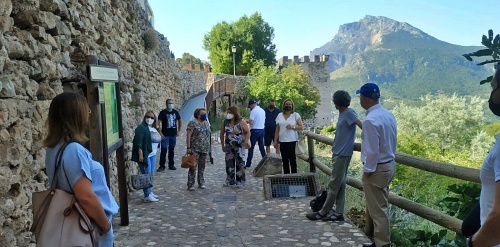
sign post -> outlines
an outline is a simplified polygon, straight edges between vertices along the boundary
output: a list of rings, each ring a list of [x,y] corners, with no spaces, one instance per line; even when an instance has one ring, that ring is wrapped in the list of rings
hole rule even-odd
[[[123,136],[122,114],[119,82],[119,74],[117,66],[98,60],[96,56],[88,56],[87,63],[88,84],[87,85],[87,99],[91,108],[91,123],[98,123],[89,127],[90,140],[90,149],[93,157],[103,165],[108,186],[110,185],[109,166],[109,155],[116,151],[116,156],[118,175],[118,184],[120,207],[121,226],[129,225],[127,189],[126,182]]]

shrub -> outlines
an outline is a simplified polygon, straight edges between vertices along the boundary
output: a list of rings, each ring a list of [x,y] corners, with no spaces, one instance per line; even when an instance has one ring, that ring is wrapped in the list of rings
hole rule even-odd
[[[155,30],[151,29],[149,29],[143,34],[144,46],[147,52],[156,50],[159,46],[158,34]]]

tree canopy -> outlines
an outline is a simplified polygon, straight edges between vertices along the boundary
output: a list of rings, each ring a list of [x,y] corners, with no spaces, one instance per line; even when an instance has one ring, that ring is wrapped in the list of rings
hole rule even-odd
[[[252,76],[246,88],[249,92],[251,98],[265,102],[271,99],[276,100],[277,107],[281,109],[281,105],[285,99],[289,98],[293,100],[295,107],[295,111],[299,113],[303,119],[310,119],[314,117],[316,113],[316,108],[320,102],[320,97],[318,89],[311,85],[308,78],[308,74],[302,70],[300,65],[291,63],[287,67],[276,73],[272,66],[265,66],[263,62],[259,61],[251,71],[250,75]]]
[[[232,45],[236,46],[235,61],[236,75],[247,75],[255,65],[258,60],[262,60],[265,66],[274,65],[276,62],[276,46],[273,42],[274,36],[274,28],[264,21],[260,13],[257,12],[248,17],[245,15],[235,22],[229,23],[224,21],[218,23],[212,28],[210,32],[206,33],[203,40],[203,48],[209,52],[209,58],[212,64],[213,71],[218,73],[233,74],[233,62]]]
[[[175,61],[179,64],[183,65],[188,64],[199,64],[201,68],[203,68],[203,64],[201,60],[200,59],[195,57],[189,53],[183,53],[181,58],[177,58]]]

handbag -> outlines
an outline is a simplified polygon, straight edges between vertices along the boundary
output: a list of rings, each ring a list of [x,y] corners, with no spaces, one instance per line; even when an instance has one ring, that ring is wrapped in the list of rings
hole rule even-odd
[[[137,190],[139,189],[143,189],[152,187],[153,185],[154,175],[152,174],[138,174],[136,175],[131,175],[131,179],[132,187]]]
[[[297,132],[298,138],[297,143],[296,141],[295,151],[295,155],[301,155],[305,153],[306,149],[305,138],[305,134]],[[297,119],[295,114],[294,112],[295,119]]]
[[[185,169],[195,168],[196,166],[196,159],[194,155],[186,153],[186,154],[182,157],[181,168],[187,168]]]
[[[61,166],[62,154],[69,143],[64,143],[58,151],[56,158],[55,174],[50,189],[44,191],[32,193],[33,211],[33,224],[29,230],[35,234],[36,244],[39,247],[72,246],[77,246],[94,247],[96,239],[98,229],[92,220],[86,214],[74,195],[63,190],[56,189],[58,178],[58,174],[60,167],[64,170],[64,166]]]

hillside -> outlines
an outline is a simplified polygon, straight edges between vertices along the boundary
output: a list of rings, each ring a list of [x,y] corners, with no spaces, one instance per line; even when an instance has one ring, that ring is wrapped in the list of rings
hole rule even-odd
[[[478,66],[462,57],[462,54],[477,50],[481,47],[467,47],[455,45],[441,41],[406,23],[398,22],[385,17],[367,16],[358,22],[342,25],[333,39],[323,46],[312,51],[310,55],[330,54],[330,64],[331,78],[334,90],[343,89],[352,92],[361,85],[369,81],[379,84],[382,90],[383,99],[389,107],[398,101],[416,101],[423,95],[430,93],[434,94],[438,93],[466,95],[482,95],[487,98],[490,88],[484,85],[480,86],[478,82],[492,73],[492,69],[488,67]]]

